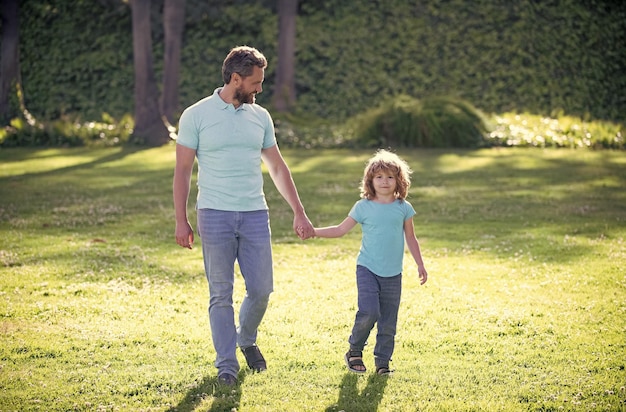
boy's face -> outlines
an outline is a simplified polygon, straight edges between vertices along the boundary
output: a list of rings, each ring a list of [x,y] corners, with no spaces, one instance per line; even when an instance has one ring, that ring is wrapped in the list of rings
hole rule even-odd
[[[376,172],[375,171],[372,181],[373,186],[375,190],[377,196],[393,195],[395,193],[397,182],[395,174],[388,170],[380,170]]]

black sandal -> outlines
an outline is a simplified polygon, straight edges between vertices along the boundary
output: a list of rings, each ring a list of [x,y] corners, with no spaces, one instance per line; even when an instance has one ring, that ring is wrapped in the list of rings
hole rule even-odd
[[[254,345],[246,348],[241,348],[242,353],[243,353],[245,358],[248,365],[253,371],[258,372],[266,371],[267,367],[266,362],[258,347],[259,346]]]
[[[362,351],[350,350],[345,354],[344,359],[349,370],[354,373],[361,374],[365,373],[366,369],[362,359]],[[355,366],[362,366],[364,369],[356,369]]]
[[[376,370],[376,374],[379,375],[389,375],[394,371],[389,368],[389,365],[380,365],[382,366],[377,366]]]

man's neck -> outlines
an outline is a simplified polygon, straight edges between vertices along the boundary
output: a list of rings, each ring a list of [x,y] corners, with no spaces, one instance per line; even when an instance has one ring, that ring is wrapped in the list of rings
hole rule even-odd
[[[236,108],[240,107],[241,103],[233,97],[234,93],[228,85],[224,85],[221,90],[218,91],[218,94],[222,100],[226,103],[231,104]]]

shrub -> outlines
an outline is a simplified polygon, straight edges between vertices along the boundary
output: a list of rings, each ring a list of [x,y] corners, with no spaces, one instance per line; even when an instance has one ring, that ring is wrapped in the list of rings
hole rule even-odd
[[[344,133],[345,126],[327,120],[308,115],[295,115],[284,113],[278,113],[273,117],[274,121],[276,137],[280,146],[284,148],[337,148],[346,146],[346,137]]]
[[[26,118],[14,118],[9,125],[0,130],[0,147],[50,146],[61,147],[88,146],[92,147],[101,146],[115,146],[128,142],[133,129],[134,122],[131,115],[126,115],[119,122],[107,114],[103,114],[102,121],[82,123],[76,120],[64,119],[43,123],[37,121],[25,112]]]
[[[626,143],[624,139],[624,128],[622,124],[604,121],[585,121],[576,117],[560,115],[555,118],[529,114],[506,113],[495,117],[495,127],[488,137],[488,144],[494,146],[541,147],[552,147],[606,149],[626,149]]]
[[[371,147],[476,147],[484,144],[484,138],[487,131],[487,126],[482,114],[469,103],[462,100],[444,97],[433,97],[419,100],[406,95],[399,95],[374,108],[354,117],[347,123],[351,125],[355,140],[360,146]]]

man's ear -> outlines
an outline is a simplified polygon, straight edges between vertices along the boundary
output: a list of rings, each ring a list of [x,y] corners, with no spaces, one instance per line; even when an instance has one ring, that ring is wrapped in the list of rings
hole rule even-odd
[[[231,76],[231,82],[234,82],[235,86],[239,85],[243,79],[240,74],[236,73],[233,73]]]

